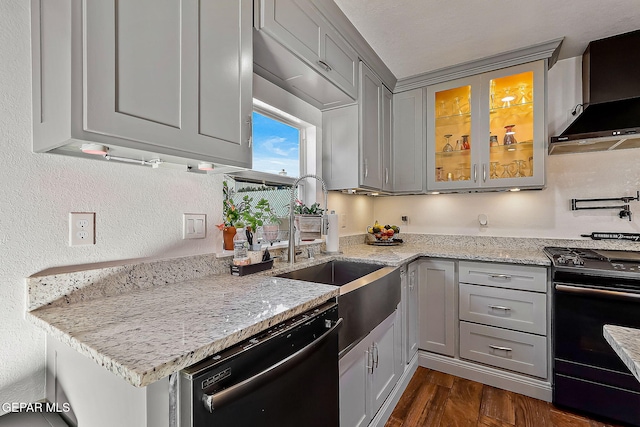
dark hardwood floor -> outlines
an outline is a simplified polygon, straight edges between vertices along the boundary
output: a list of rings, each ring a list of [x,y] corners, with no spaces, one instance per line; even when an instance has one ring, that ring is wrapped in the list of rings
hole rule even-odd
[[[612,424],[606,424],[564,411],[555,407],[550,403],[429,369],[419,367],[396,406],[385,427],[498,427],[516,426],[537,427],[612,427]]]

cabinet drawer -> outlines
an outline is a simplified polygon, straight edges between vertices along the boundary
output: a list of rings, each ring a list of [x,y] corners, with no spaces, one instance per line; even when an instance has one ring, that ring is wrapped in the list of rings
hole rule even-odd
[[[546,337],[481,325],[460,321],[460,357],[501,368],[519,372],[530,375],[543,378],[547,378],[547,341]]]
[[[507,264],[484,263],[459,261],[459,282],[478,284],[499,287],[542,292],[547,292],[547,269],[543,267]]]
[[[524,332],[546,335],[546,314],[547,310],[546,299],[546,294],[459,283],[459,313],[460,319],[478,323],[506,328]]]

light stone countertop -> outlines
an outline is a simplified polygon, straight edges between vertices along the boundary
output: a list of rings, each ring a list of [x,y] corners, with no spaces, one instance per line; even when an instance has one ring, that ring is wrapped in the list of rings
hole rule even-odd
[[[550,266],[550,259],[538,248],[508,248],[447,245],[415,242],[394,246],[355,245],[345,248],[341,257],[395,266],[410,262],[421,257],[446,258],[464,260],[511,263],[529,265]]]
[[[52,336],[92,359],[102,366],[135,386],[145,386],[195,363],[289,318],[313,308],[338,295],[339,287],[286,279],[252,275],[237,277],[227,274],[207,277],[74,303],[67,306],[44,307],[27,313],[29,317]]]
[[[398,246],[344,245],[341,255],[320,255],[292,266],[277,261],[271,271],[240,277],[231,276],[228,272],[228,260],[217,260],[213,257],[201,256],[133,263],[119,266],[112,263],[47,270],[27,279],[29,297],[27,318],[50,334],[135,386],[144,386],[178,371],[287,319],[310,309],[339,294],[339,287],[280,278],[270,276],[336,259],[346,259],[399,267],[423,256],[442,258],[547,266],[551,263],[539,247],[520,243],[495,245],[491,240],[479,244],[473,239],[448,239],[435,242],[416,240]]]
[[[605,325],[603,329],[603,334],[605,339],[636,378],[640,382],[640,330],[638,329],[613,325]]]

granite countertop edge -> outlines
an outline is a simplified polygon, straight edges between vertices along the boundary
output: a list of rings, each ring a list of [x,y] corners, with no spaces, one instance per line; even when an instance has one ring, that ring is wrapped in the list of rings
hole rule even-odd
[[[299,286],[302,282],[314,296],[298,298],[295,304],[277,313],[243,325],[238,329],[206,342],[201,342],[193,348],[184,349],[181,353],[141,367],[122,361],[88,342],[85,331],[69,320],[56,322],[56,316],[68,316],[74,311],[83,313],[115,297],[111,296],[70,304],[65,307],[43,307],[27,312],[27,319],[53,336],[135,386],[143,387],[180,370],[265,330],[271,326],[317,306],[339,294],[339,288],[327,285],[313,284],[286,279],[277,279],[280,286]],[[340,259],[380,264],[390,266],[401,266],[422,257],[442,258],[546,266],[551,263],[541,250],[526,250],[514,249],[445,247],[440,245],[408,244],[391,247],[381,247],[362,244],[347,247],[342,254],[324,255],[293,265],[277,263],[275,269],[250,276],[244,276],[243,283],[254,277],[253,282],[260,283],[271,276],[336,259]],[[188,284],[205,282],[211,286],[234,286],[229,274],[219,274],[183,282]],[[172,287],[180,292],[182,282],[120,294],[116,297],[134,293],[140,298],[145,298],[166,287]],[[90,326],[99,331],[98,320],[92,320]],[[100,332],[104,337],[108,330],[108,325]],[[271,284],[271,291],[279,288]],[[158,317],[163,315],[162,310],[158,310]]]
[[[87,333],[82,327],[64,326],[70,324],[66,319],[59,319],[60,313],[66,312],[70,315],[75,312],[86,313],[101,304],[117,299],[123,295],[92,300],[64,307],[44,307],[26,313],[26,319],[55,338],[136,387],[143,387],[194,364],[208,357],[266,330],[272,326],[312,309],[338,296],[340,288],[334,286],[302,282],[295,280],[279,278],[277,282],[281,285],[298,286],[302,283],[307,289],[317,288],[312,295],[305,297],[289,297],[285,295],[279,298],[285,302],[290,299],[296,301],[286,308],[276,307],[276,313],[256,313],[261,318],[244,321],[242,325],[228,332],[221,330],[224,320],[210,321],[217,326],[206,325],[207,321],[194,317],[189,319],[189,324],[215,330],[217,336],[211,339],[205,338],[209,330],[199,336],[204,339],[197,344],[182,350],[174,344],[181,339],[175,331],[182,321],[175,318],[173,328],[174,334],[162,337],[169,348],[176,347],[175,352],[158,360],[145,360],[137,354],[127,353],[123,357],[119,357],[111,351],[97,348],[101,341],[86,339]],[[134,338],[134,343],[121,337],[128,335],[120,330],[104,341],[117,340],[121,341],[125,351],[145,346],[146,342],[155,340],[153,332]],[[113,324],[112,320],[101,330],[100,316],[96,316],[90,329],[95,330],[97,335],[103,335]],[[122,320],[117,326],[125,325],[126,332],[135,331],[139,329],[135,318]],[[216,275],[189,282],[198,282],[207,281],[212,284],[217,281],[223,281],[230,276]],[[160,308],[155,315],[160,323],[168,318]],[[158,289],[153,288],[129,293],[140,296]],[[175,283],[176,287],[183,285]],[[256,300],[262,297],[258,294]],[[151,347],[151,354],[155,353]]]
[[[640,380],[640,330],[633,328],[614,325],[604,325],[603,330],[603,335],[605,339],[639,382]]]

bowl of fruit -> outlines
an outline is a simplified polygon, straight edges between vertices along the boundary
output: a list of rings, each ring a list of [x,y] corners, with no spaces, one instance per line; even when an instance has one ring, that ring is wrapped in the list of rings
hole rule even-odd
[[[397,240],[397,235],[400,230],[398,226],[392,225],[382,225],[376,221],[374,225],[367,227],[367,231],[369,235],[369,241],[381,243],[392,243],[394,240],[394,236]]]

